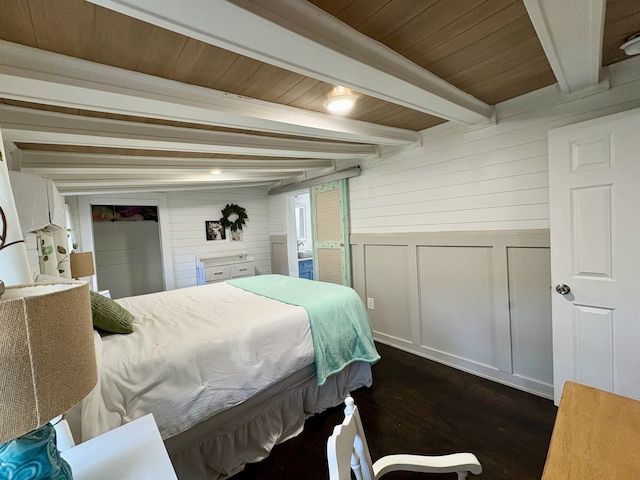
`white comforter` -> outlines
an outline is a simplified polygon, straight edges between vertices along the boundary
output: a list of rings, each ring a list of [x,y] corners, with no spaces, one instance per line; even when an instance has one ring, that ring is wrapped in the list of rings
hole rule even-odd
[[[80,405],[74,416],[80,416],[82,442],[148,413],[153,413],[163,438],[168,438],[225,409],[238,404],[280,379],[313,362],[314,354],[307,313],[303,308],[286,304],[250,293],[225,283],[221,283],[122,299],[117,301],[136,316],[134,333],[127,335],[111,335],[96,339],[100,376],[97,387]]]

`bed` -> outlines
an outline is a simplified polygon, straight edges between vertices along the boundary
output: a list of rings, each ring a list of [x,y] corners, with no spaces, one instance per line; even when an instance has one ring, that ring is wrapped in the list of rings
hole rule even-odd
[[[371,366],[378,359],[365,310],[358,295],[348,287],[276,275],[265,275],[122,299],[116,301],[135,316],[133,333],[125,335],[95,335],[99,372],[99,382],[88,397],[69,412],[68,417],[75,439],[84,441],[152,412],[179,478],[194,480],[224,479],[240,471],[246,463],[258,461],[266,457],[274,445],[300,433],[307,417],[340,403],[350,391],[372,383]]]

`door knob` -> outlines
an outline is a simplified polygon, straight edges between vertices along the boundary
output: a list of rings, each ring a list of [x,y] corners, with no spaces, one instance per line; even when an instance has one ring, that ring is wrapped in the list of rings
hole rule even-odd
[[[562,295],[567,295],[571,290],[569,286],[565,284],[560,284],[556,286],[556,292]]]

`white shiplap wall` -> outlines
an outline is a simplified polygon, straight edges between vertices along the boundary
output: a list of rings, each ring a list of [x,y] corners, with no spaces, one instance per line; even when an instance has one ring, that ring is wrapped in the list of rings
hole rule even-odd
[[[271,195],[268,197],[269,215],[269,231],[270,235],[287,235],[286,216],[286,211],[288,204],[287,200],[288,194],[280,194],[278,195]]]
[[[168,289],[188,287],[197,285],[195,261],[195,255],[206,256],[231,251],[244,250],[254,257],[256,273],[265,274],[271,272],[269,252],[269,213],[266,188],[251,188],[173,192],[166,194],[166,215],[160,213],[161,217],[168,218],[168,228],[162,230],[168,232],[168,239],[163,239],[164,255],[169,257],[169,264],[173,267],[166,282]],[[246,208],[249,219],[243,231],[243,240],[239,242],[232,242],[228,239],[219,241],[207,241],[205,235],[205,220],[220,220],[222,208],[229,203],[234,203]],[[82,243],[79,201],[77,197],[67,197],[66,202],[70,208],[73,226],[76,232],[77,237]],[[137,197],[148,200],[149,194],[128,194],[131,202],[135,202]],[[80,244],[79,250],[91,250],[92,246]]]
[[[77,251],[84,251],[82,243],[82,239],[81,230],[78,197],[74,196],[69,197],[65,197],[65,203],[67,206],[69,217],[68,218],[70,222],[70,233],[72,241],[77,243],[78,247]]]
[[[423,132],[421,147],[408,151],[387,155],[378,160],[363,162],[361,176],[349,179],[351,233],[419,232],[440,231],[532,229],[549,228],[547,133],[550,129],[640,106],[640,59],[632,59],[610,68],[611,89],[593,95],[571,99],[560,96],[555,85],[497,105],[497,124],[474,129],[447,123]]]
[[[34,233],[28,233],[23,235],[25,243],[25,247],[27,252],[27,258],[29,263],[29,267],[33,280],[40,272],[40,264],[39,259],[40,251],[38,248],[38,236]]]
[[[254,258],[256,274],[271,273],[269,236],[270,224],[266,188],[244,188],[240,189],[208,190],[173,192],[167,194],[170,230],[170,239],[174,272],[174,287],[179,288],[196,285],[195,256],[205,257],[230,251],[245,250]],[[220,220],[221,210],[230,202],[246,208],[249,219],[243,230],[243,240],[239,242],[231,242],[227,234],[227,239],[218,241],[207,241],[205,235],[205,220]]]

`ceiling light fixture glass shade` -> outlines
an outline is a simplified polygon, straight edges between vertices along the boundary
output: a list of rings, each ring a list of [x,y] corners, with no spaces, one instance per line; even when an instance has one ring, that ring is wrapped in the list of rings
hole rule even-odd
[[[356,101],[356,97],[348,88],[337,86],[330,94],[324,103],[324,107],[329,111],[333,113],[343,113],[349,111],[354,105]]]
[[[640,54],[640,32],[635,34],[628,38],[628,41],[623,44],[620,48],[625,51],[626,54],[630,56]]]

